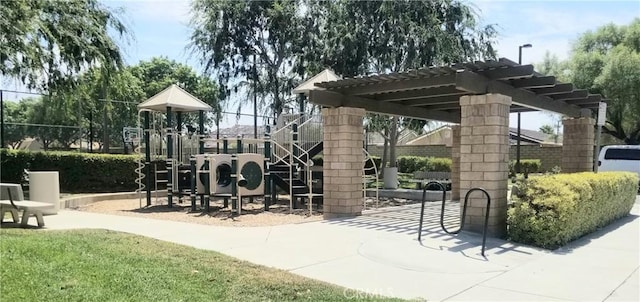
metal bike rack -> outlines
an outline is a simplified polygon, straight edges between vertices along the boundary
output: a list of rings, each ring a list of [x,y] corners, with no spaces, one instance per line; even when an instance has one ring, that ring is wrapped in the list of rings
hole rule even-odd
[[[442,200],[442,214],[444,210],[444,206],[446,198],[446,189],[442,183],[435,181],[431,181],[424,185],[422,197],[421,208],[419,227],[418,234],[418,240],[421,241],[421,236],[424,217],[424,213],[426,198],[426,192],[428,187],[432,184],[436,184],[439,186],[443,193]],[[441,226],[443,221],[441,217]]]
[[[487,232],[489,215],[491,199],[490,196],[486,190],[482,188],[473,188],[466,193],[463,206],[460,227],[454,231],[449,231],[444,225],[444,216],[446,197],[446,188],[440,182],[432,181],[425,185],[423,190],[421,210],[419,227],[418,234],[418,240],[421,241],[421,236],[424,217],[424,211],[426,199],[426,191],[429,186],[433,184],[437,184],[443,192],[440,220],[440,225],[444,232],[454,235],[459,233],[464,227],[468,200],[471,193],[477,191],[481,191],[487,197],[487,203],[483,228],[483,235],[481,255],[485,257],[486,236]]]

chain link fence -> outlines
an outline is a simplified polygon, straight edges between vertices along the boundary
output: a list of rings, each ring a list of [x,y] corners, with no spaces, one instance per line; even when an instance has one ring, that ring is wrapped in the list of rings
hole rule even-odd
[[[136,136],[143,122],[139,117],[137,108],[138,102],[123,100],[113,100],[99,99],[88,102],[84,99],[67,96],[61,97],[36,92],[5,89],[0,89],[1,117],[1,142],[3,148],[34,150],[70,150],[99,153],[133,153],[138,140],[130,138]],[[255,119],[253,114],[224,111],[219,114],[218,123],[214,113],[207,113],[205,119],[205,134],[211,138],[263,138],[266,124],[274,125],[274,121],[271,117],[258,114]],[[173,117],[174,130],[188,135],[198,130],[198,113],[187,113],[182,116],[182,129],[176,129],[176,116]],[[152,127],[161,134],[166,126],[166,113],[159,112],[152,115]]]

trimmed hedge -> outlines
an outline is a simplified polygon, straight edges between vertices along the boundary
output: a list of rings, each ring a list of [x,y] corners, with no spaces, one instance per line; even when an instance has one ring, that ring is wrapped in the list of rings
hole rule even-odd
[[[638,188],[638,177],[636,173],[620,172],[605,172],[597,173],[585,172],[581,173],[546,175],[533,177],[521,183],[516,201],[508,210],[508,233],[510,238],[515,241],[550,249],[555,249],[573,240],[590,233],[604,226],[621,217],[628,215],[635,201]]]
[[[452,159],[448,158],[423,157],[417,156],[399,156],[398,159],[398,171],[402,173],[412,173],[418,171],[448,172],[451,172]]]
[[[117,155],[68,152],[35,152],[1,149],[0,153],[2,169],[1,174],[2,182],[21,183],[23,170],[38,171],[58,171],[61,190],[65,192],[110,192],[133,191],[139,187],[135,184],[137,163],[136,156],[132,155]]]
[[[521,173],[524,173],[526,177],[527,175],[531,173],[536,173],[540,172],[541,166],[541,161],[538,159],[522,159],[520,160],[521,168]],[[516,162],[517,161],[513,160],[509,162],[509,175],[513,177],[516,173],[515,172],[515,166]]]

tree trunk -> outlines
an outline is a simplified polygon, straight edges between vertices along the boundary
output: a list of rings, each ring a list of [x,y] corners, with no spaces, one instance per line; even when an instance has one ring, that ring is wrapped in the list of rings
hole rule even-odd
[[[394,116],[391,121],[389,128],[389,158],[390,164],[389,162],[389,167],[397,167],[396,144],[397,146],[398,138],[398,117]]]
[[[382,175],[383,175],[383,171],[386,166],[387,166],[388,152],[388,148],[389,142],[387,138],[388,137],[388,133],[387,129],[385,129],[383,137],[384,137],[383,152],[383,153],[380,164],[379,171],[381,174]]]

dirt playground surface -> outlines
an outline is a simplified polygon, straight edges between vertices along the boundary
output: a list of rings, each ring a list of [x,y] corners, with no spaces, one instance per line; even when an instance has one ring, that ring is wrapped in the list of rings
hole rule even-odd
[[[294,209],[290,212],[288,200],[271,206],[269,211],[264,211],[264,206],[261,198],[252,203],[243,202],[241,215],[238,215],[229,208],[223,208],[223,200],[212,200],[209,213],[202,211],[198,200],[198,209],[191,213],[190,202],[178,203],[174,201],[173,208],[167,208],[167,197],[156,199],[152,197],[152,205],[147,207],[143,197],[141,208],[139,199],[126,199],[101,201],[81,206],[74,209],[83,211],[106,214],[128,216],[167,220],[208,225],[245,227],[269,226],[310,222],[322,220],[322,210],[318,211],[316,204],[311,215],[306,207],[302,209]],[[399,206],[416,202],[411,200],[380,198],[377,203],[379,207]],[[376,206],[375,200],[367,198],[367,208]]]

